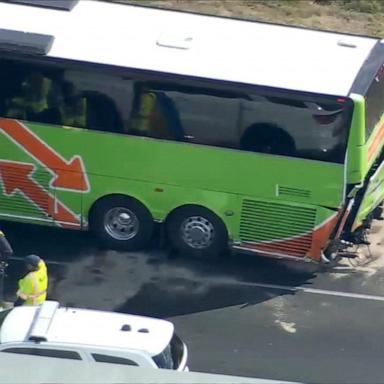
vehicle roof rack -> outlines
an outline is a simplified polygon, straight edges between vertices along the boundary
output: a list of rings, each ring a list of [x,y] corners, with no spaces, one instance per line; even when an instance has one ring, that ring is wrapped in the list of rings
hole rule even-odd
[[[54,40],[54,36],[48,35],[38,34],[5,29],[0,29],[0,50],[3,50],[23,53],[39,55],[46,55],[49,51],[52,46]]]
[[[28,340],[38,342],[47,341],[47,333],[53,318],[56,311],[59,307],[59,303],[55,301],[45,301],[40,307],[37,314],[28,337]]]
[[[37,7],[53,9],[67,11],[71,11],[76,4],[77,4],[79,0],[6,0],[7,2],[12,3],[24,5],[28,5]]]

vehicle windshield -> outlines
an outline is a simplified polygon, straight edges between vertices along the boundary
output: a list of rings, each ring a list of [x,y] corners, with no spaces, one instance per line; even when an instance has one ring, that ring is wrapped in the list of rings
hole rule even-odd
[[[169,343],[168,346],[159,354],[153,357],[153,359],[158,367],[164,369],[174,369],[174,367],[171,350],[171,346]]]

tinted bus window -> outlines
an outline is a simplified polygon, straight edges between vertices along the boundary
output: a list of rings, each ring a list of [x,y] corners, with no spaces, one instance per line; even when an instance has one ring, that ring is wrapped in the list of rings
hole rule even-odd
[[[161,84],[147,84],[138,82],[135,86],[135,99],[132,118],[131,131],[150,137],[230,148],[238,148],[238,129],[237,125],[238,103],[238,96],[233,93],[223,93],[213,90],[181,85],[175,83]],[[225,113],[225,118],[220,117]]]
[[[1,80],[2,87],[0,95],[0,112],[2,116],[10,118],[53,124],[60,124],[61,117],[60,116],[58,88],[56,79],[60,77],[61,72],[60,68],[49,67],[32,64],[27,62],[0,60],[0,72],[5,75]]]
[[[278,94],[269,96],[226,88],[202,87],[171,82],[166,83],[138,81],[130,77],[81,66],[53,63],[48,61],[41,64],[0,60],[0,73],[10,75],[3,79],[0,95],[0,112],[2,116],[23,120],[95,130],[134,135],[263,153],[340,163],[344,161],[346,144],[350,120],[349,109],[346,104],[329,101],[309,101]],[[368,99],[369,115],[377,115],[377,96],[373,94],[371,103]],[[372,92],[376,92],[376,88],[372,86]]]
[[[173,83],[157,85],[136,84],[135,99],[131,128],[138,133],[152,137],[250,151],[340,163],[344,161],[347,138],[351,116],[350,109],[344,103],[307,101],[278,96],[268,97],[261,95],[186,86]]]
[[[260,95],[252,95],[251,100],[242,100],[242,119],[240,144],[242,149],[254,151],[323,161],[340,163],[344,163],[348,133],[351,120],[351,108],[344,103],[292,99],[287,97],[264,97]]]
[[[0,60],[0,78],[2,86],[0,93],[0,114],[5,117],[56,125],[60,125],[119,133],[124,133],[124,124],[128,123],[130,111],[129,107],[132,103],[130,96],[132,92],[130,87],[131,81],[116,75],[108,74],[82,67],[47,61],[43,63]]]

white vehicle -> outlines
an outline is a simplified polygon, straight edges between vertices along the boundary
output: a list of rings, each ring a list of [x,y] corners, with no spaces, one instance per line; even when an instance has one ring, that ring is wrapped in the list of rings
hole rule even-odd
[[[44,357],[2,353],[0,361],[0,369],[1,373],[0,382],[8,384],[40,384],[44,383],[55,384],[82,384],[86,383],[93,384],[196,384],[298,384],[300,383],[278,380],[233,376],[195,372],[179,372],[171,370],[159,369],[150,369],[144,368],[102,363],[97,364],[63,359],[51,359]],[[42,365],[45,369],[41,369]]]
[[[185,345],[174,332],[174,327],[171,322],[159,319],[110,312],[64,307],[60,307],[58,302],[52,301],[46,301],[40,306],[22,306],[0,312],[0,352],[4,352],[76,360],[82,360],[86,362],[98,362],[136,366],[155,369],[160,368],[182,371],[188,371],[187,362],[187,349]]]

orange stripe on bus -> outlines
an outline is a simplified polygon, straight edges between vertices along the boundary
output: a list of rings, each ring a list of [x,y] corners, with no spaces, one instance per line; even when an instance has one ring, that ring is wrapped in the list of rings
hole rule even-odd
[[[379,147],[381,142],[384,137],[384,122],[383,122],[380,127],[378,132],[368,150],[368,160],[369,162],[376,151],[378,147]]]

